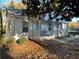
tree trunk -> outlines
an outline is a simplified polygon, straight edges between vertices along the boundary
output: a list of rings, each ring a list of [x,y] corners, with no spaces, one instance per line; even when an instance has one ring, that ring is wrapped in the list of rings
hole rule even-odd
[[[2,14],[0,10],[0,12],[1,16],[0,14],[1,26],[1,33],[0,33],[2,36],[3,32],[3,25]]]

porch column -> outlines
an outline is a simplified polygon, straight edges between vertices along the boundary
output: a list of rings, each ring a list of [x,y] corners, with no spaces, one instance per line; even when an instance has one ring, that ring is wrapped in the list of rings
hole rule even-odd
[[[60,28],[61,30],[60,31],[61,33],[61,37],[63,32],[62,24],[63,22],[61,20],[61,24]]]
[[[6,33],[7,37],[9,34],[9,30],[8,27],[9,29],[8,23],[8,19],[6,19]]]
[[[57,21],[56,20],[57,24],[57,37],[59,37],[59,22]]]
[[[9,36],[11,35],[10,31],[11,21],[9,18],[9,16],[6,21],[6,35]]]
[[[33,35],[32,30],[32,21],[29,17],[28,19],[28,38],[32,39],[32,33]]]
[[[52,35],[54,35],[54,19],[52,22]]]
[[[62,37],[62,20],[59,20],[59,37]]]
[[[63,34],[62,32],[63,36],[67,36],[68,34],[68,30],[67,32],[68,28],[67,27],[68,25],[66,21],[63,21],[62,27],[63,29]]]
[[[41,21],[39,19],[39,25],[38,32],[39,30],[38,35],[40,38],[41,32]]]
[[[68,36],[68,22],[66,22],[66,28],[67,26],[66,31],[66,36]]]

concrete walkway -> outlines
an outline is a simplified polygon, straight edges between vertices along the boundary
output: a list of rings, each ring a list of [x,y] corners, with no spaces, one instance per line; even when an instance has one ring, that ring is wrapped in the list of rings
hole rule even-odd
[[[78,35],[76,36],[68,37],[56,38],[52,36],[48,36],[50,37],[44,36],[40,37],[37,41],[42,44],[45,45],[49,46],[47,45],[59,44],[69,44],[70,45],[75,44],[79,44],[79,36]]]

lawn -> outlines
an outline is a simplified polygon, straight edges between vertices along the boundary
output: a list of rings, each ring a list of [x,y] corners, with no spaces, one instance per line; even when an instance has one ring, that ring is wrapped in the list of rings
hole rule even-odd
[[[73,45],[62,43],[64,44],[59,43],[55,44],[55,41],[49,41],[39,42],[34,41],[30,40],[27,40],[22,44],[21,45],[15,42],[11,43],[7,45],[3,45],[0,49],[0,59],[79,59],[79,45],[78,44],[74,45],[73,43]],[[50,42],[51,42],[53,43],[51,44]],[[41,44],[42,43],[44,44]]]

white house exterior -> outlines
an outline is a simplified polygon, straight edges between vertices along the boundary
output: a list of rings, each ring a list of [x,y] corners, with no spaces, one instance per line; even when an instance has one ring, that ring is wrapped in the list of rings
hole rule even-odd
[[[7,10],[7,14],[6,18],[7,16],[6,21],[6,34],[8,35],[12,35],[13,36],[17,34],[20,35],[25,32],[26,34],[28,31],[28,19],[25,17],[21,15],[21,11],[20,11],[16,9],[12,10],[13,9],[9,9]],[[18,13],[18,11],[19,11],[19,12]]]
[[[25,16],[22,16],[21,13],[16,14],[15,12],[16,10],[15,11],[13,10],[14,11],[9,10],[8,11],[10,14],[7,15],[7,22],[6,27],[7,25],[6,30],[7,35],[12,35],[13,36],[17,34],[20,35],[24,33],[26,34],[24,35],[28,35],[28,37],[33,39],[34,38],[40,38],[42,36],[49,36],[53,35],[58,36],[67,36],[68,32],[67,31],[67,23],[64,21],[62,21],[58,22],[59,25],[57,29],[57,24],[56,20],[52,21],[45,20],[41,19],[38,18],[40,17],[34,18],[31,17],[29,18]],[[14,14],[16,15],[13,15]]]
[[[64,21],[58,22],[59,23],[58,27],[60,28],[57,28],[57,23],[56,21],[48,21],[40,19],[34,20],[32,17],[32,19],[28,21],[28,26],[30,37],[35,38],[40,38],[42,36],[53,36],[54,35],[58,37],[65,36],[69,35],[68,34],[67,27],[67,22]],[[30,23],[30,27],[29,25]]]
[[[8,21],[8,28],[9,26],[8,30],[10,30],[6,33],[9,33],[11,35],[22,34],[23,33],[23,29],[24,25],[23,27],[24,18],[21,18],[21,16],[17,17],[13,17],[11,15],[8,19],[7,17]],[[27,22],[25,20],[26,25],[27,27]],[[26,18],[26,20],[27,20],[27,19]]]

